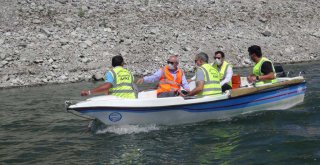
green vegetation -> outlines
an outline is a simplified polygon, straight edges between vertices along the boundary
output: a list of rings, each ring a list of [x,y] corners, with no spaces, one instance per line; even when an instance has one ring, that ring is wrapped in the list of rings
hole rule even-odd
[[[85,12],[81,7],[78,12],[78,16],[81,18],[85,16]]]

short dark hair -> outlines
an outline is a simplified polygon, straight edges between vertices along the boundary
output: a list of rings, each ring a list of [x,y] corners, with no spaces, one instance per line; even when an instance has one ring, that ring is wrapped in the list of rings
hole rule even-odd
[[[208,60],[209,58],[207,54],[203,52],[198,53],[196,56],[199,60],[200,59],[205,62],[208,63]]]
[[[217,51],[216,50],[215,55],[220,54],[221,54],[222,58],[224,58],[225,57],[224,52],[220,51]]]
[[[112,65],[113,67],[120,66],[122,65],[124,61],[122,56],[120,55],[116,55],[118,56],[114,56],[112,59]]]
[[[249,55],[256,54],[256,56],[260,58],[261,56],[262,58],[262,54],[261,47],[256,45],[253,45],[248,48]]]

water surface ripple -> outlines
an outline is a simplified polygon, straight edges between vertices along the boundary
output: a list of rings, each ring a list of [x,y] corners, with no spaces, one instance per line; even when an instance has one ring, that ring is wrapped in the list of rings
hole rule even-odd
[[[289,110],[283,111],[258,112],[245,116],[241,116],[225,121],[210,121],[193,124],[173,126],[159,126],[155,125],[139,126],[106,127],[96,121],[90,131],[87,127],[90,121],[75,116],[64,111],[64,101],[71,99],[79,100],[84,99],[79,96],[79,90],[99,85],[92,83],[79,83],[60,85],[51,85],[39,87],[0,90],[0,120],[1,124],[0,133],[0,164],[320,164],[320,78],[319,73],[320,69],[319,62],[305,63],[284,66],[285,70],[290,70],[293,74],[297,74],[301,71],[306,71],[305,76],[307,80],[307,91],[304,103]],[[237,70],[242,73],[249,72],[248,68]]]

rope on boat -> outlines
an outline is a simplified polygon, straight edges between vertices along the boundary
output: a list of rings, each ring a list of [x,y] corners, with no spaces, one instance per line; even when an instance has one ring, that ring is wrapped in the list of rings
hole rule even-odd
[[[94,120],[92,118],[83,116],[75,113],[72,111],[68,110],[66,111],[76,116],[83,118],[87,120]]]
[[[68,110],[68,108],[72,103],[73,101],[68,100],[70,101],[65,101],[65,105],[66,111],[76,116],[83,118],[87,120],[93,120],[93,118],[88,117],[80,115],[72,111]]]

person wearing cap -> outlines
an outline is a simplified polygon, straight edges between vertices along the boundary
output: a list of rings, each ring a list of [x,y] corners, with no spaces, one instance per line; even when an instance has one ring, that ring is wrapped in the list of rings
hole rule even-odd
[[[225,60],[225,56],[224,52],[220,51],[216,51],[218,52],[215,52],[214,59],[213,67],[217,69],[219,71],[220,77],[220,84],[222,87],[222,92],[224,92],[227,90],[233,89],[232,88],[232,78],[233,72],[232,65],[230,64]]]
[[[167,61],[167,65],[161,68],[152,75],[141,78],[137,81],[137,84],[149,83],[153,83],[159,81],[157,92],[157,96],[158,98],[165,97],[172,97],[177,96],[182,86],[184,90],[189,91],[190,89],[184,73],[183,70],[178,67],[179,62],[177,56],[175,55],[171,55]]]
[[[267,83],[275,83],[277,82],[275,69],[273,63],[268,59],[262,56],[261,46],[253,45],[248,48],[249,55],[251,59],[255,64],[253,68],[253,73],[247,77],[248,82],[251,83],[255,83],[255,85],[261,85]]]
[[[111,95],[127,99],[134,99],[136,98],[136,94],[134,88],[134,78],[130,71],[126,70],[128,69],[123,68],[124,64],[124,61],[122,56],[118,55],[119,56],[114,56],[112,59],[112,65],[113,69],[106,73],[106,79],[104,84],[100,85],[100,86],[90,90],[85,90],[81,91],[81,96],[87,96],[93,94],[98,94],[102,93]]]

